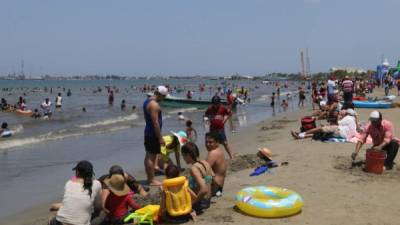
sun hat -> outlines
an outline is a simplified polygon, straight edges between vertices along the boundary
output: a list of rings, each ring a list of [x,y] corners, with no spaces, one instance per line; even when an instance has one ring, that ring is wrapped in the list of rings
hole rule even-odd
[[[168,94],[168,89],[164,86],[161,85],[157,87],[156,92],[164,96],[167,96]]]
[[[267,159],[272,161],[272,154],[271,150],[267,149],[269,148],[263,147],[265,148],[259,148],[259,156],[267,158]]]
[[[106,178],[104,181],[104,182],[112,193],[118,196],[122,196],[127,195],[130,191],[130,189],[126,183],[125,180],[124,176],[120,174],[113,174],[110,178]]]
[[[356,110],[354,110],[350,108],[346,110],[346,113],[353,116],[356,116],[358,114],[354,111]]]
[[[187,140],[187,135],[185,131],[180,131],[176,132],[172,131],[170,132],[176,137],[177,137],[178,140],[180,145],[181,146],[185,144],[186,144]]]
[[[371,112],[371,113],[369,118],[372,119],[380,119],[380,113],[378,111],[375,111]]]

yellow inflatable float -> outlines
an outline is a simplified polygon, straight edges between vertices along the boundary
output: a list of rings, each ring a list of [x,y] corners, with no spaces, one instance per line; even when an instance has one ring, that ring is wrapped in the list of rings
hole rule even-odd
[[[192,205],[187,178],[182,176],[171,179],[167,179],[163,181],[163,188],[165,193],[166,205],[167,210],[170,216],[180,216],[189,214],[192,210]]]
[[[254,187],[248,187],[241,190],[237,193],[236,198],[236,205],[240,210],[249,215],[260,217],[270,218],[291,216],[300,212],[303,206],[303,200],[301,196],[295,192],[284,188],[260,186]]]

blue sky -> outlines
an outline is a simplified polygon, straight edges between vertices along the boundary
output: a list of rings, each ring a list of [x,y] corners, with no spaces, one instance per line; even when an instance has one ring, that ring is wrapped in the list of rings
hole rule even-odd
[[[300,72],[300,50],[308,47],[311,59],[311,72],[326,71],[333,66],[350,66],[374,69],[380,60],[383,53],[393,65],[400,56],[400,1],[396,0],[164,0],[157,1],[147,0],[67,0],[2,0],[0,10],[0,74],[20,71],[20,61],[24,58],[26,74],[39,75],[46,73],[55,74],[127,74],[191,75],[195,74],[214,75],[226,75],[235,73],[248,74],[263,74],[267,72]]]

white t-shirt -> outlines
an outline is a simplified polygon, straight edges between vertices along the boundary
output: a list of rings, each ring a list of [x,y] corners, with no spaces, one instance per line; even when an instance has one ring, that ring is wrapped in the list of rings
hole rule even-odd
[[[56,106],[61,106],[62,104],[62,97],[61,96],[57,96],[56,99]]]
[[[328,80],[327,85],[327,89],[328,95],[330,95],[335,94],[336,86],[336,82],[333,80]]]
[[[50,100],[47,104],[46,101],[42,103],[41,106],[45,113],[47,113],[51,112],[51,102]]]
[[[80,225],[90,225],[91,215],[94,211],[94,207],[101,208],[101,185],[99,181],[95,180],[93,182],[92,189],[92,193],[89,197],[89,192],[83,188],[83,185],[84,184],[70,180],[65,184],[64,194],[61,207],[57,213],[56,218],[57,221],[67,224]]]
[[[344,138],[349,139],[353,137],[357,134],[357,127],[355,117],[348,115],[346,116],[340,120],[338,122],[340,134],[340,136]]]

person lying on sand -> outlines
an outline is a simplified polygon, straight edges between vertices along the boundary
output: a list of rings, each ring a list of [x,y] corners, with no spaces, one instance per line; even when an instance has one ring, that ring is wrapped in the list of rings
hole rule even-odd
[[[299,133],[292,131],[291,132],[292,136],[296,139],[312,138],[315,134],[320,132],[326,137],[330,136],[332,137],[336,137],[343,138],[347,140],[353,137],[357,134],[357,127],[355,117],[355,111],[349,108],[346,112],[346,116],[340,120],[338,121],[338,125],[329,125],[317,128],[314,128],[309,130],[305,132]]]
[[[210,165],[215,174],[215,175],[212,186],[212,194],[218,197],[222,196],[223,189],[226,173],[228,167],[227,163],[225,159],[224,152],[220,149],[220,145],[219,134],[214,132],[210,132],[206,134],[205,142],[206,148],[208,152],[207,158],[206,160]]]

